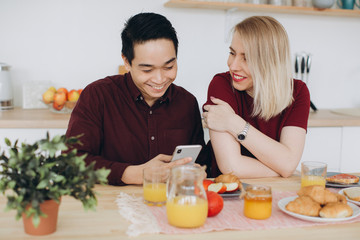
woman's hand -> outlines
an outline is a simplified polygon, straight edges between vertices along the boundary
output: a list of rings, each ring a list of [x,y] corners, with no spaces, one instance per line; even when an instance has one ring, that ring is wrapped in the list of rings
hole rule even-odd
[[[219,99],[214,97],[210,97],[211,101],[216,105],[205,105],[203,109],[207,111],[202,114],[202,115],[204,119],[205,127],[206,127],[212,130],[220,132],[225,132],[229,130],[229,127],[233,121],[233,119],[237,116],[234,111],[228,103]]]

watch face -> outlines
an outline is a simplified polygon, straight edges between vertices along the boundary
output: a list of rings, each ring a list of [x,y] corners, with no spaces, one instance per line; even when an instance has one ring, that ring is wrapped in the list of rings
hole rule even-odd
[[[244,140],[246,136],[244,134],[240,134],[239,133],[238,138],[240,141]]]

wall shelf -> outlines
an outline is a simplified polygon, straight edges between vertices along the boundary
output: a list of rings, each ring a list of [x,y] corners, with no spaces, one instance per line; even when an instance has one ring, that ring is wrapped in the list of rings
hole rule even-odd
[[[187,0],[170,0],[164,4],[165,7],[184,8],[197,8],[206,9],[229,10],[233,10],[233,9],[245,11],[267,12],[280,13],[294,14],[313,15],[334,16],[347,17],[360,17],[360,10],[358,9],[351,10],[337,9],[321,9],[310,7],[283,6],[279,6],[264,4],[250,4],[246,3],[226,2],[222,2]]]

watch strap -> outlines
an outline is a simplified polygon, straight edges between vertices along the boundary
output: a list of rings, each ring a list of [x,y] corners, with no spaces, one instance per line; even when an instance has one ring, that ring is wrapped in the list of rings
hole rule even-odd
[[[244,128],[237,136],[237,140],[240,141],[240,142],[245,140],[249,129],[250,127],[249,121],[248,123],[247,121]]]

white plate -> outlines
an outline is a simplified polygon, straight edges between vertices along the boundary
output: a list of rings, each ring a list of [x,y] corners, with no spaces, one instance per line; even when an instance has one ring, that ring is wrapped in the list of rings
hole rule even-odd
[[[337,193],[344,195],[348,201],[349,202],[353,203],[359,206],[360,206],[360,202],[359,201],[355,201],[350,199],[344,194],[344,190],[348,189],[350,188],[344,188],[346,189],[342,189]]]
[[[360,208],[355,205],[351,203],[348,203],[348,204],[353,210],[353,215],[349,217],[343,218],[326,218],[316,217],[312,217],[291,212],[285,209],[285,207],[289,202],[294,200],[294,199],[298,197],[296,196],[292,197],[289,197],[281,199],[278,203],[278,208],[279,206],[280,210],[289,215],[302,220],[314,222],[336,222],[349,220],[354,218],[360,215]]]

